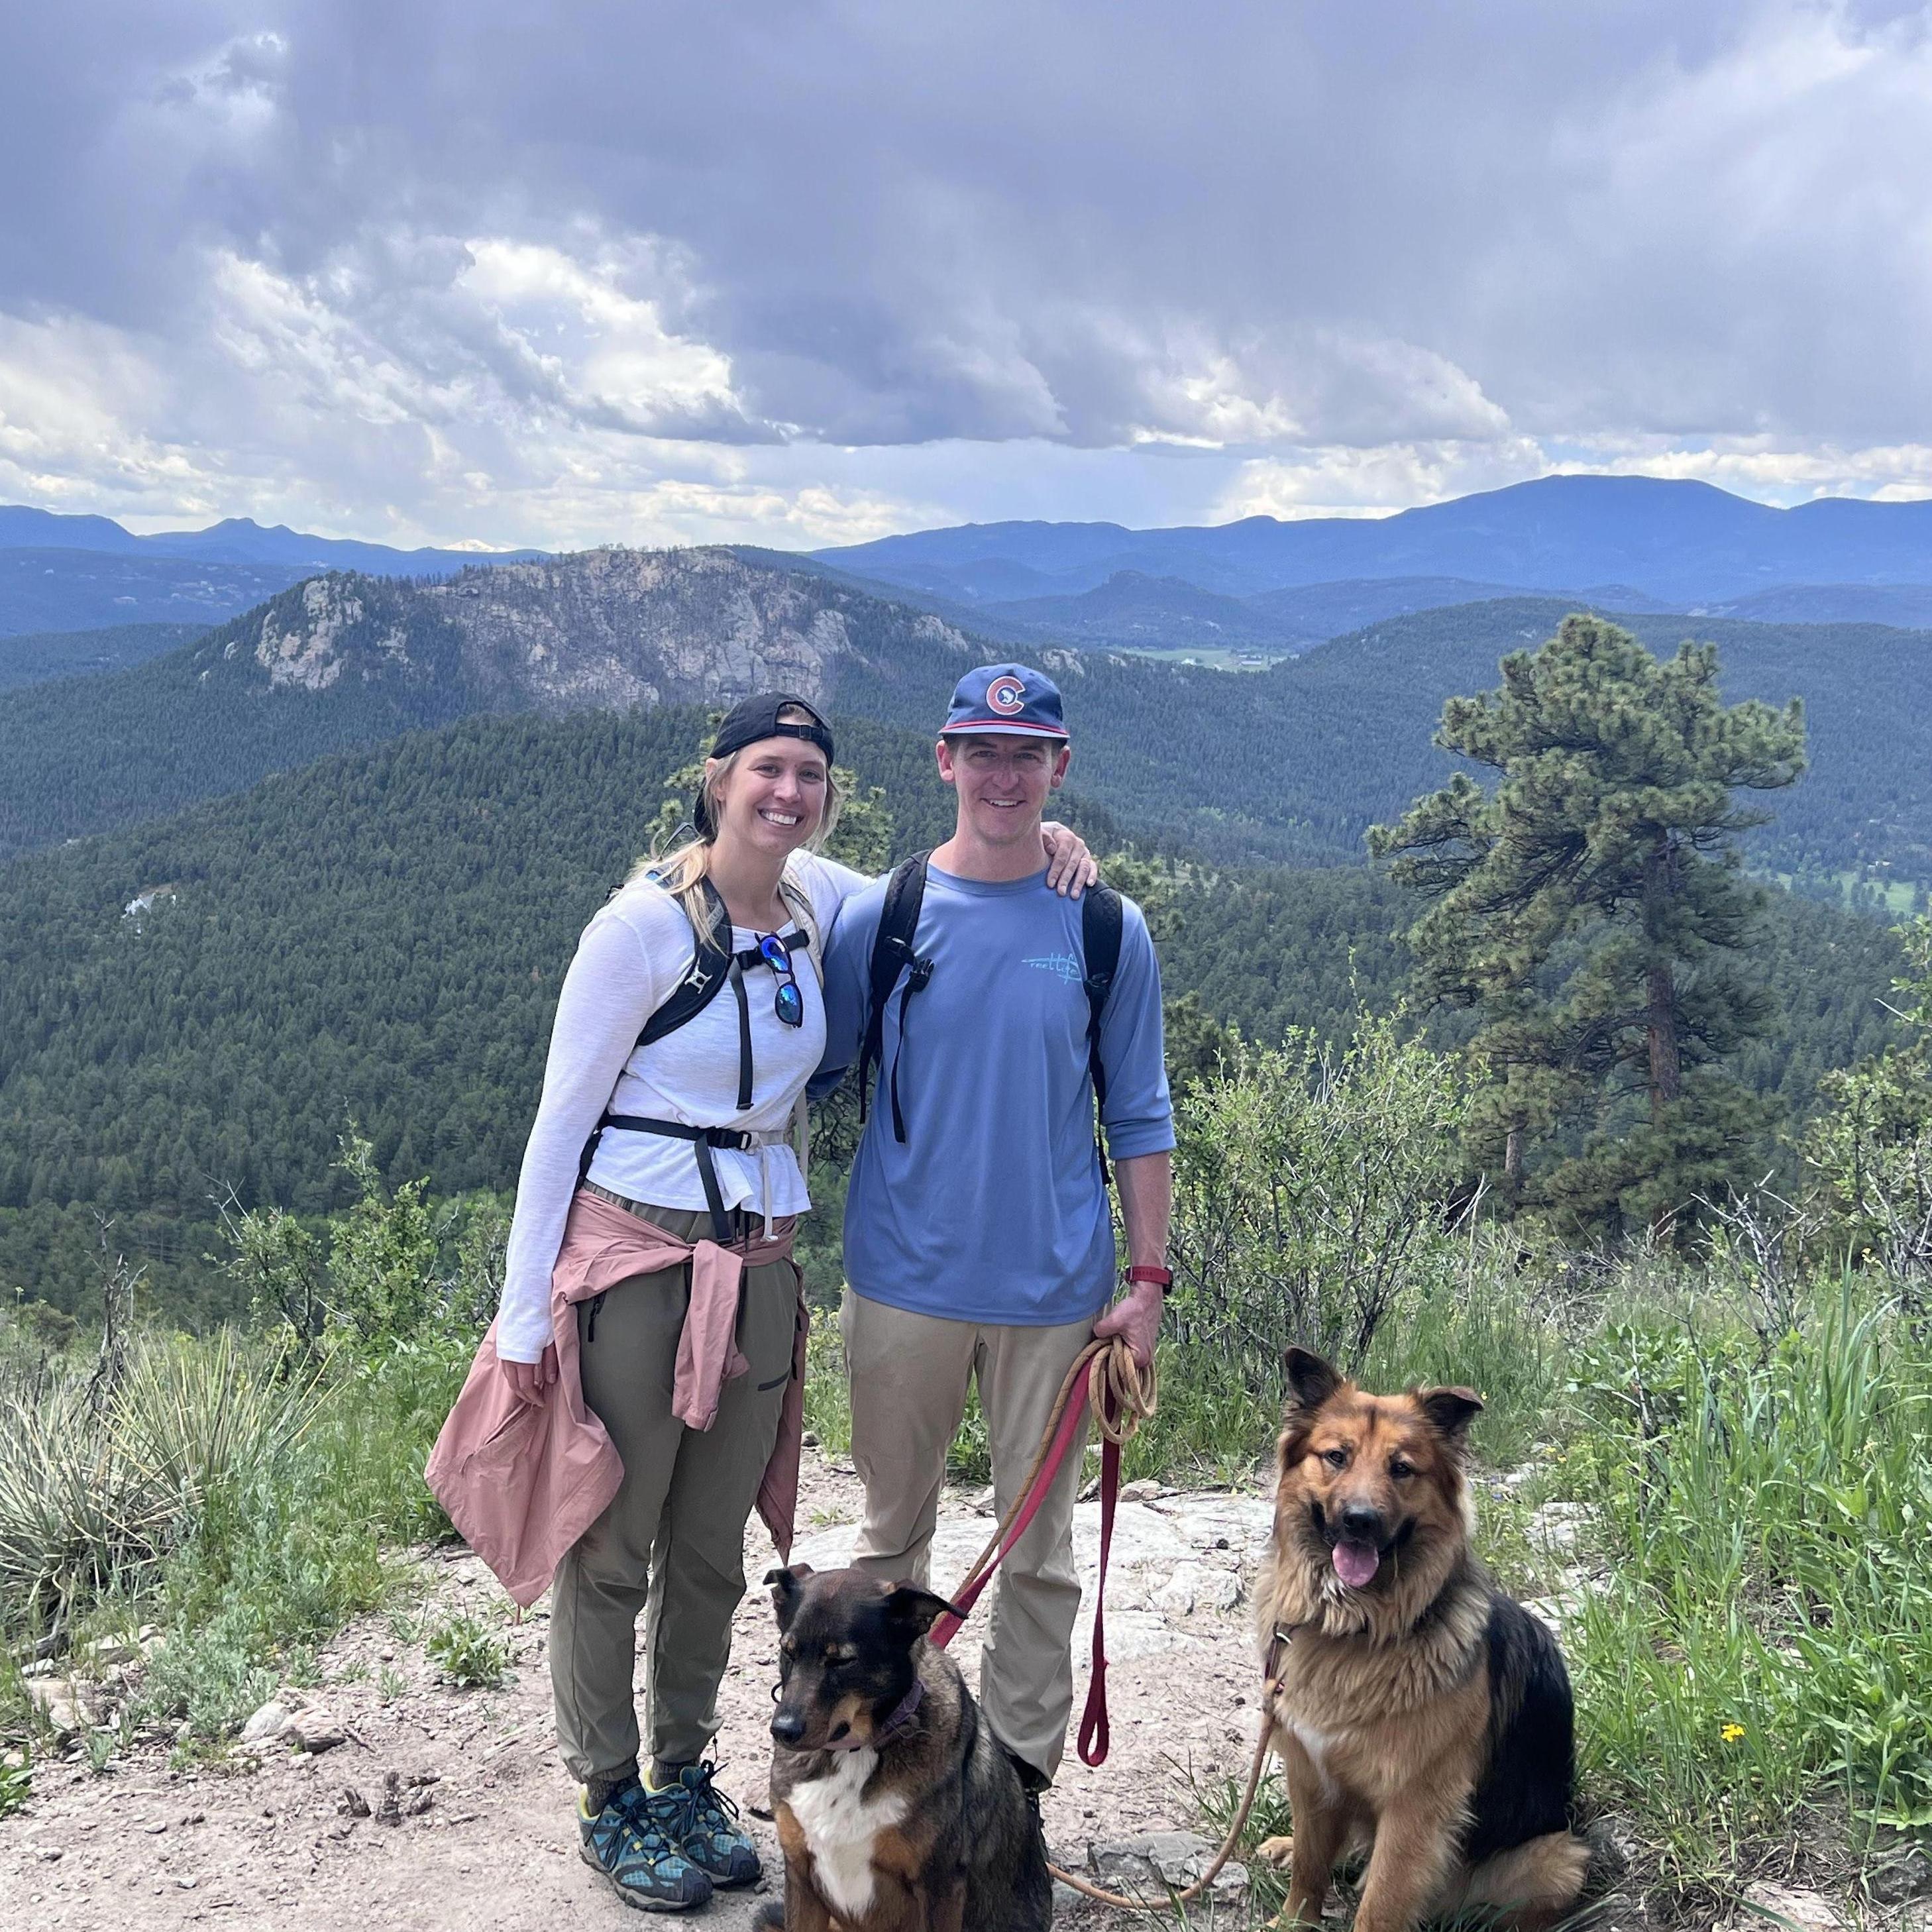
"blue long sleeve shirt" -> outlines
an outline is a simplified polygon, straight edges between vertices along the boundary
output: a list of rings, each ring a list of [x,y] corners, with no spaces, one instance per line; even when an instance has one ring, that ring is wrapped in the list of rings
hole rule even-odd
[[[914,950],[934,963],[929,983],[909,999],[903,1040],[897,988],[886,1001],[875,1100],[850,1178],[844,1228],[846,1278],[860,1295],[915,1312],[992,1324],[1052,1325],[1094,1318],[1111,1297],[1116,1264],[1111,1213],[1095,1146],[1080,905],[1047,888],[1045,873],[1010,884],[963,880],[929,866]],[[1170,1150],[1174,1143],[1164,1060],[1158,962],[1140,908],[1124,900],[1120,962],[1104,1010],[1100,1049],[1108,1088],[1103,1128],[1114,1160]],[[880,880],[845,902],[825,958],[827,1047],[812,1092],[827,1093],[860,1053],[868,1016],[871,956],[886,893]],[[896,1060],[907,1140],[895,1138],[890,1086]]]

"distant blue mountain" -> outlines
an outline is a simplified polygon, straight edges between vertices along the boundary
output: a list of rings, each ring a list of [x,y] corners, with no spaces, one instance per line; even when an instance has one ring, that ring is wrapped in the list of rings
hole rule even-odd
[[[239,612],[306,576],[332,569],[409,578],[446,574],[474,565],[530,559],[545,554],[533,550],[499,553],[426,548],[405,550],[372,543],[326,538],[232,518],[204,530],[137,536],[105,517],[63,514],[20,506],[0,506],[0,635],[159,621],[212,623]]]
[[[1225,526],[1134,531],[1113,524],[1006,523],[922,532],[815,554],[820,560],[865,577],[980,603],[1089,592],[1126,570],[1181,581],[1231,596],[1363,578],[1449,578],[1556,592],[1600,585],[1674,608],[1732,602],[1790,586],[1932,586],[1932,501],[1888,502],[1828,498],[1786,510],[1756,503],[1701,483],[1640,477],[1551,477],[1376,519],[1246,520]]]
[[[1090,591],[950,608],[965,614],[954,619],[970,628],[992,620],[1021,628],[1042,640],[1090,647],[1174,650],[1224,648],[1276,655],[1293,652],[1386,618],[1421,610],[1522,596],[1520,586],[1443,578],[1357,579],[1264,591],[1237,598],[1173,577],[1155,578],[1136,571],[1120,571]],[[1574,592],[1577,604],[1622,610],[1653,608],[1636,592]],[[902,590],[935,604],[934,593],[901,586]]]
[[[546,554],[533,549],[500,553],[429,548],[406,550],[354,540],[332,539],[292,530],[284,526],[264,527],[247,518],[230,518],[201,530],[135,535],[108,518],[90,515],[68,515],[20,506],[0,506],[0,549],[73,549],[130,556],[182,557],[237,565],[278,566],[304,570],[338,569],[406,577],[442,574],[475,564],[531,559]]]

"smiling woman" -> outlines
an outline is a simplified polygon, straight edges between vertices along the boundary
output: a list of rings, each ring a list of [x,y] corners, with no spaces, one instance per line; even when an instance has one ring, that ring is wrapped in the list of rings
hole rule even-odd
[[[831,731],[810,704],[782,693],[742,701],[719,725],[693,810],[696,837],[630,878],[586,929],[562,991],[540,1105],[523,1165],[500,1316],[440,1442],[430,1476],[451,1514],[521,1598],[554,1577],[552,1658],[563,1755],[586,1788],[578,1813],[583,1856],[628,1904],[674,1910],[759,1877],[758,1858],[705,1762],[742,1576],[742,1527],[756,1498],[782,1543],[789,1540],[787,1469],[795,1483],[802,1298],[790,1245],[806,1190],[790,1130],[826,1031],[814,956],[845,894],[863,881],[811,854],[836,814]],[[634,1628],[648,1598],[656,1602],[649,1643],[652,1758],[646,1769],[632,1694]],[[522,1510],[549,1480],[565,1485],[563,1504]]]

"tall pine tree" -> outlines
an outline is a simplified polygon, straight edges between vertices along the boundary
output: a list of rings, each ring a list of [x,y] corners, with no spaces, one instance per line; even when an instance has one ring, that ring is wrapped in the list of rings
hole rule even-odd
[[[1492,1076],[1475,1117],[1474,1150],[1509,1202],[1546,1205],[1577,1226],[1680,1224],[1696,1199],[1735,1176],[1760,1127],[1755,1103],[1721,1070],[1722,1057],[1770,1019],[1768,998],[1741,968],[1762,897],[1740,872],[1735,835],[1771,815],[1738,804],[1736,794],[1788,787],[1804,770],[1804,726],[1797,701],[1781,713],[1756,700],[1726,707],[1718,694],[1715,647],[1688,643],[1660,662],[1624,631],[1594,617],[1572,615],[1541,648],[1506,658],[1500,689],[1446,705],[1436,742],[1498,776],[1487,789],[1464,772],[1371,837],[1372,850],[1433,902],[1408,935],[1424,997],[1476,1010],[1481,1022],[1470,1049]],[[1531,1173],[1532,1145],[1555,1137],[1563,1154]]]

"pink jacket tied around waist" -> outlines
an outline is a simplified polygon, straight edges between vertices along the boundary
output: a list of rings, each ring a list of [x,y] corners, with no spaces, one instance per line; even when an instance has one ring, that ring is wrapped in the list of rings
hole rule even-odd
[[[794,1228],[783,1222],[774,1236],[727,1248],[708,1238],[685,1242],[652,1222],[581,1190],[574,1198],[551,1280],[551,1312],[559,1376],[539,1403],[520,1402],[499,1366],[493,1322],[430,1456],[424,1478],[455,1527],[521,1607],[529,1607],[549,1585],[559,1561],[610,1503],[624,1473],[616,1448],[583,1398],[574,1306],[637,1276],[689,1264],[692,1284],[676,1365],[673,1412],[687,1426],[703,1431],[715,1422],[724,1382],[748,1370],[734,1337],[744,1269],[791,1258]],[[757,1505],[783,1560],[788,1559],[794,1525],[800,1455],[807,1319],[800,1283],[791,1375],[785,1388],[777,1438],[761,1482]]]

